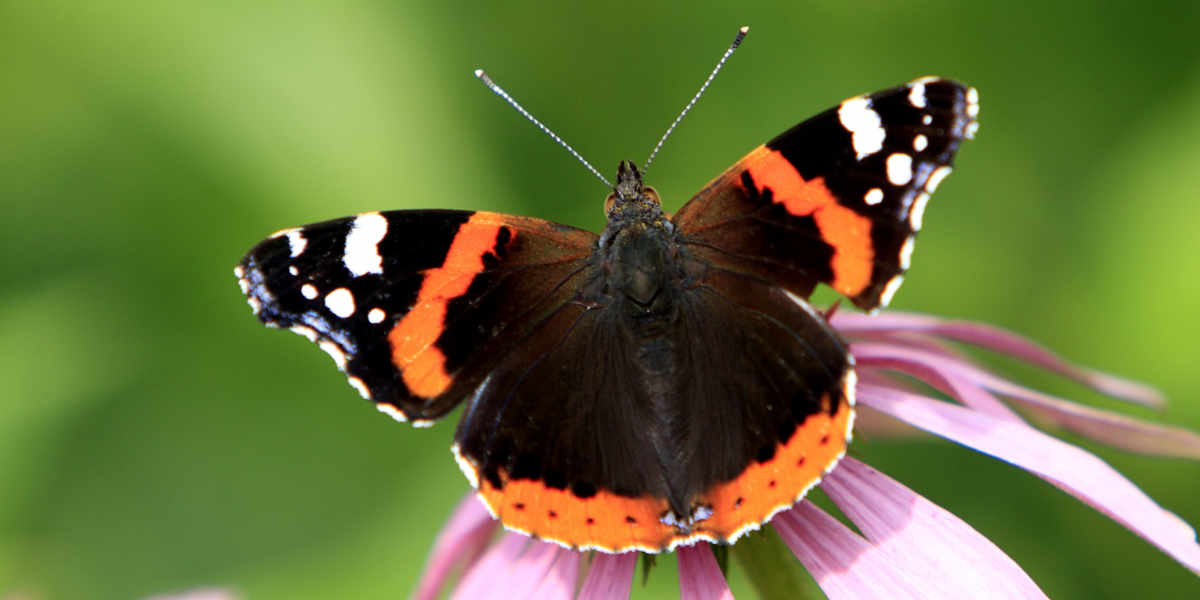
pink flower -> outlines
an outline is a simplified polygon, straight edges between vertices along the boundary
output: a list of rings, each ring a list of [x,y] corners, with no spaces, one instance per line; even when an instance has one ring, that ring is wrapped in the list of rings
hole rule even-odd
[[[903,313],[885,313],[875,317],[838,312],[831,321],[851,344],[859,375],[857,397],[862,426],[896,420],[1001,459],[1037,475],[1130,529],[1195,573],[1200,574],[1200,550],[1194,530],[1096,456],[1035,429],[1008,405],[1017,404],[1028,414],[1088,438],[1135,452],[1200,459],[1200,436],[1185,430],[1157,425],[1071,402],[1014,384],[971,363],[950,342],[970,344],[1014,357],[1061,374],[1108,395],[1151,406],[1163,403],[1154,389],[1074,366],[1028,340],[989,326]],[[821,488],[861,533],[853,531],[806,499],[775,516],[770,524],[830,598],[887,598],[1044,597],[1043,592],[1011,558],[963,521],[885,475],[848,456],[821,482]],[[606,598],[628,597],[638,554],[581,553],[512,533],[494,536],[500,526],[473,496],[460,503],[437,541],[415,597],[421,600],[434,598],[457,568],[464,567],[452,598]],[[688,598],[733,598],[707,543],[677,550],[681,596]],[[895,374],[913,376],[958,402],[949,402],[917,392]]]

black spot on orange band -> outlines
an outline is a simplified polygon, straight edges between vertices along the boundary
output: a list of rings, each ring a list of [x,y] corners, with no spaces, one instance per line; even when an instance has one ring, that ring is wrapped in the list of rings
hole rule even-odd
[[[743,473],[732,480],[715,486],[703,494],[701,502],[712,507],[712,515],[697,525],[696,531],[707,533],[717,540],[727,540],[735,538],[747,529],[763,522],[778,510],[791,506],[801,495],[822,478],[826,470],[840,458],[847,445],[847,431],[852,418],[852,408],[847,401],[842,401],[833,414],[818,412],[807,417],[786,442],[778,444],[771,459],[750,464]]]
[[[597,548],[613,551],[638,549],[656,551],[669,545],[676,533],[674,528],[660,522],[660,517],[667,512],[667,500],[650,497],[632,498],[601,490],[586,498],[580,498],[567,489],[554,489],[538,479],[511,479],[501,470],[499,488],[485,478],[481,482],[479,494],[505,526],[544,539],[579,548]]]
[[[779,510],[790,506],[823,477],[826,470],[840,458],[846,447],[853,408],[843,399],[833,412],[819,412],[809,415],[785,442],[776,444],[770,456],[753,462],[739,475],[704,492],[693,504],[708,507],[712,514],[684,529],[663,521],[668,514],[667,500],[650,496],[627,497],[599,489],[584,499],[571,490],[552,487],[539,479],[513,479],[501,468],[497,483],[482,477],[478,493],[506,527],[577,548],[598,548],[611,551],[640,550],[656,553],[684,540],[730,541],[762,523]]]

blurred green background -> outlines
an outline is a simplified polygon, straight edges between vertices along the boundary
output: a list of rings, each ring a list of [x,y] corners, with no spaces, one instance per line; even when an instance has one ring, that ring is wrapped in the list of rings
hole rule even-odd
[[[656,3],[269,2],[0,2],[0,201],[7,226],[0,247],[0,598],[125,598],[202,586],[226,586],[252,598],[331,597],[396,598],[409,593],[440,523],[467,486],[447,451],[453,423],[422,431],[394,423],[362,402],[324,355],[298,337],[261,328],[239,293],[230,269],[245,250],[274,229],[375,209],[453,207],[528,214],[595,229],[602,227],[603,186],[470,76],[481,65],[609,176],[622,157],[640,162],[742,24],[753,26],[744,46],[657,159],[651,178],[671,210],[750,148],[848,96],[934,73],[972,82],[982,93],[981,129],[932,203],[913,269],[895,307],[997,323],[1031,335],[1073,359],[1161,386],[1173,403],[1164,413],[1125,407],[1048,377],[1019,369],[1027,381],[1065,396],[1200,430],[1200,381],[1196,370],[1200,292],[1200,3],[1054,3],[1028,10],[1013,3],[781,2],[733,7]],[[1051,596],[1059,598],[1200,597],[1200,579],[1108,519],[1027,473],[940,440],[860,440],[855,453],[966,519],[1015,558]],[[1086,444],[1192,525],[1200,525],[1200,463],[1134,456]],[[668,594],[676,586],[669,557],[637,596]],[[735,568],[735,592],[748,589]]]

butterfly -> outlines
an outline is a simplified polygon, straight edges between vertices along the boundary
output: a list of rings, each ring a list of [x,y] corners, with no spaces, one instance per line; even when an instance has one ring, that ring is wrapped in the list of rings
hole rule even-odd
[[[493,515],[508,528],[579,549],[658,552],[700,540],[731,542],[797,502],[845,453],[854,420],[855,364],[846,344],[808,299],[818,284],[828,285],[864,311],[885,307],[903,281],[928,199],[949,171],[960,142],[975,133],[978,98],[975,89],[947,79],[925,76],[898,87],[845,100],[751,151],[669,216],[634,162],[622,161],[605,206],[607,225],[600,234],[539,219],[480,211],[406,210],[375,212],[279,231],[252,248],[234,270],[240,285],[260,322],[301,334],[329,353],[357,392],[397,420],[424,427],[462,406],[452,451],[462,471]]]

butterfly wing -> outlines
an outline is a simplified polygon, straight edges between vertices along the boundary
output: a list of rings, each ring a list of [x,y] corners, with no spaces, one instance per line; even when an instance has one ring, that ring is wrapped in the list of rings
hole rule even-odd
[[[692,253],[704,260],[779,283],[806,298],[818,282],[828,284],[866,311],[886,306],[904,278],[929,196],[948,173],[961,141],[974,135],[978,107],[976,90],[946,79],[925,77],[893,89],[848,99],[840,105],[803,122],[745,156],[682,207],[672,219],[685,235]]]
[[[566,306],[576,293],[575,279],[591,251],[596,234],[540,220],[485,212],[430,210],[377,212],[280,231],[254,247],[234,270],[257,317],[268,326],[287,328],[308,338],[330,354],[358,391],[394,417],[421,425],[445,414],[479,385],[500,358],[522,343],[536,323]]]
[[[797,303],[779,288],[746,276],[715,269],[702,270],[698,285],[672,288],[670,327],[639,338],[620,297],[595,296],[558,312],[542,326],[546,335],[536,335],[497,366],[465,409],[456,437],[455,455],[493,513],[508,527],[573,547],[655,552],[699,539],[729,542],[800,498],[845,451],[852,419],[853,371],[846,348],[825,321],[804,303]]]

